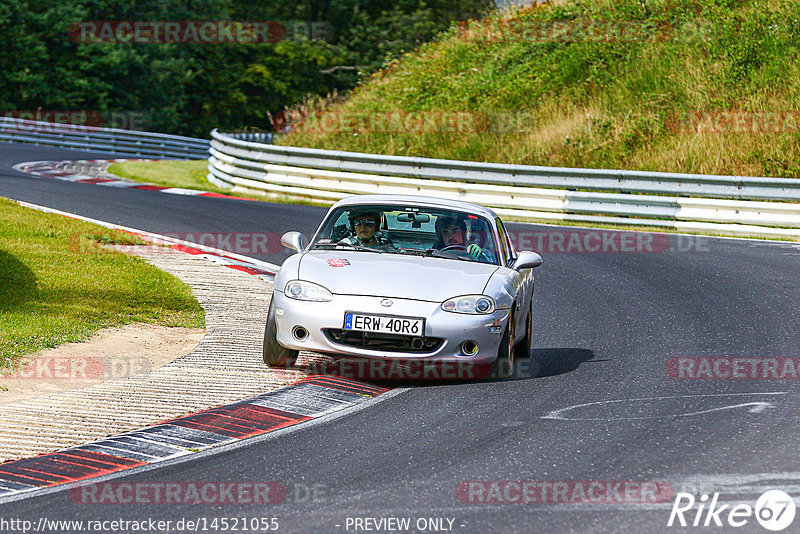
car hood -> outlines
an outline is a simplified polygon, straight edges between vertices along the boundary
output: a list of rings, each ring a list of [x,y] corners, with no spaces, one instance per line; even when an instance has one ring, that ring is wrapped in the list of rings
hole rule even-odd
[[[380,296],[440,302],[459,295],[482,293],[491,275],[499,268],[495,265],[450,259],[355,251],[340,251],[312,251],[304,254],[299,263],[299,278],[321,284],[335,294]]]

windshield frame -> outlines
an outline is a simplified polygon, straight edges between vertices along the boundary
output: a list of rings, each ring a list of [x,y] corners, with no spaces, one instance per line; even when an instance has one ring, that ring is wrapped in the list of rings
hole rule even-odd
[[[325,245],[337,245],[333,242],[320,243],[323,232],[346,211],[374,209],[379,210],[383,213],[403,211],[427,213],[434,215],[438,212],[447,212],[462,216],[466,218],[475,219],[482,222],[487,230],[486,238],[492,240],[494,261],[486,261],[470,260],[489,265],[505,266],[506,260],[500,251],[498,231],[493,218],[481,214],[446,206],[442,206],[419,204],[405,204],[401,202],[384,202],[380,203],[348,204],[332,207],[328,212],[317,228],[309,243],[306,247],[305,252],[331,251],[335,250],[360,252],[359,247],[351,247],[345,244],[340,248]],[[463,261],[467,260],[447,251],[440,255],[440,249],[408,248],[397,246],[395,250],[379,250],[387,253],[413,256],[432,257]],[[317,248],[318,244],[324,247]]]

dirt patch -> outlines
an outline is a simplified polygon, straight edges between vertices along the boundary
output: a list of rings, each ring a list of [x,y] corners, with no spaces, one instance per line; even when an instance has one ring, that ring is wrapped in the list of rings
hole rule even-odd
[[[192,351],[205,336],[204,329],[172,328],[147,324],[134,324],[102,330],[86,342],[64,344],[52,349],[41,351],[26,361],[22,368],[12,375],[0,376],[0,405],[9,404],[54,393],[82,388],[104,382],[128,377],[160,367]]]

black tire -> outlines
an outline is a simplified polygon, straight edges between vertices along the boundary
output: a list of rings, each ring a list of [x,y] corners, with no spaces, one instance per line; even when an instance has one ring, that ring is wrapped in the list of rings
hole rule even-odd
[[[274,307],[271,301],[269,308],[265,330],[263,345],[263,362],[271,367],[283,367],[287,368],[294,367],[300,351],[285,348],[277,342],[276,330],[277,330]]]
[[[515,347],[515,358],[520,359],[527,359],[531,357],[532,331],[533,326],[532,323],[533,318],[532,301],[528,310],[524,338]]]
[[[492,363],[491,370],[491,377],[498,379],[509,378],[514,372],[514,348],[513,344],[514,334],[514,321],[513,304],[512,310],[509,316],[508,324],[503,335],[498,351],[497,359]]]

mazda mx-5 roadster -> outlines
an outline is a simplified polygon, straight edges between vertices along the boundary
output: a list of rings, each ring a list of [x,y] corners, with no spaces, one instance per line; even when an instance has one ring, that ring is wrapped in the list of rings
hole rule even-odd
[[[543,262],[536,252],[516,252],[502,221],[492,210],[470,203],[417,196],[393,195],[363,195],[346,198],[332,206],[309,243],[299,232],[286,232],[280,242],[297,252],[284,262],[274,280],[274,289],[268,313],[263,346],[264,361],[271,366],[294,366],[301,350],[368,359],[458,363],[512,366],[514,358],[529,358],[531,348],[534,283],[533,270]]]

